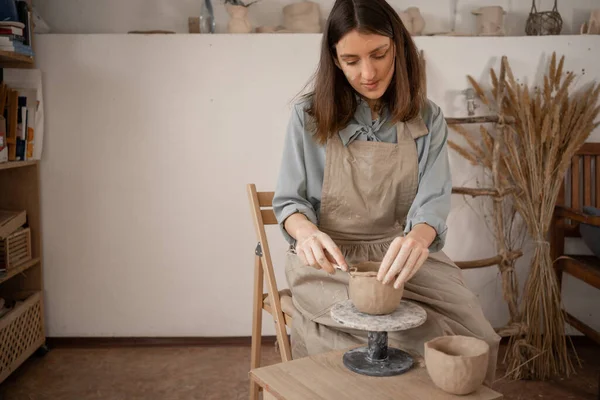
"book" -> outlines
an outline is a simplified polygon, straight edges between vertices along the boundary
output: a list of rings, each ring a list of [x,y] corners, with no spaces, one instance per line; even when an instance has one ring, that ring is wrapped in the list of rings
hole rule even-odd
[[[15,21],[0,21],[0,29],[5,29],[8,27],[14,27],[18,28],[23,29],[25,28],[25,24],[21,22]]]
[[[32,46],[31,27],[31,12],[29,6],[27,2],[22,0],[16,1],[16,4],[19,21],[23,23],[24,25],[23,31],[23,35],[25,39],[24,44],[28,46]]]
[[[29,107],[27,114],[27,127],[25,155],[25,160],[32,160],[34,156],[35,136],[35,107]]]
[[[7,107],[6,111],[7,129],[7,135],[8,155],[9,161],[16,161],[17,132],[18,118],[18,93],[14,90],[8,88],[7,93]]]
[[[17,41],[17,42],[14,41],[10,43],[12,44],[4,44],[0,43],[0,50],[5,51],[9,51],[14,52],[28,56],[33,57],[34,55],[32,48],[29,46]]]
[[[9,161],[8,160],[8,148],[6,138],[6,121],[4,117],[5,116],[0,116],[0,163]]]
[[[21,43],[24,43],[24,37],[22,36],[11,34],[4,34],[0,33],[0,43],[5,45],[10,44],[12,44],[13,41],[17,41]]]
[[[27,144],[28,152],[32,152],[32,157],[27,156],[27,160],[40,160],[42,155],[44,134],[44,108],[41,70],[37,69],[4,68],[4,83],[9,87],[18,91],[19,95],[27,97],[27,106],[28,110],[27,117]]]
[[[18,116],[17,121],[16,144],[16,161],[26,161],[27,123],[27,98],[19,94],[18,101]]]
[[[5,117],[7,100],[7,87],[4,82],[0,82],[0,162],[4,162],[8,161],[8,153],[7,130],[7,122]]]
[[[12,26],[0,26],[0,34],[3,35],[10,35],[23,36],[23,28],[20,28]]]
[[[24,89],[20,88],[18,91],[20,96],[25,98],[25,102],[24,111],[22,108],[22,127],[23,153],[23,160],[32,160],[35,144],[34,138],[35,136],[35,118],[37,99],[37,94],[35,90],[31,89]]]

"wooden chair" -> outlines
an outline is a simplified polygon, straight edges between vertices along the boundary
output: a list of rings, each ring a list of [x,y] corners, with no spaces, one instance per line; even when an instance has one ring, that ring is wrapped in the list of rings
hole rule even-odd
[[[254,290],[253,299],[253,313],[251,359],[251,370],[260,366],[262,337],[262,314],[263,310],[267,311],[273,318],[279,350],[283,362],[292,360],[290,341],[287,333],[286,326],[291,326],[292,316],[295,310],[289,289],[278,291],[265,228],[266,225],[278,225],[272,208],[273,192],[257,192],[254,184],[247,184],[247,191],[258,242],[255,252]],[[250,400],[257,400],[260,388],[252,379],[250,385]],[[266,280],[266,293],[263,293],[263,285]]]
[[[594,206],[600,208],[600,143],[585,143],[572,159],[571,166],[557,202],[552,223],[550,228],[552,257],[555,262],[555,268],[558,278],[559,286],[562,282],[562,274],[566,273],[600,290],[600,261],[597,257],[565,254],[564,243],[566,237],[579,237],[579,224],[583,223],[600,226],[600,217],[591,217],[582,213],[582,206]],[[600,334],[565,310],[563,310],[566,322],[591,339],[600,344]]]

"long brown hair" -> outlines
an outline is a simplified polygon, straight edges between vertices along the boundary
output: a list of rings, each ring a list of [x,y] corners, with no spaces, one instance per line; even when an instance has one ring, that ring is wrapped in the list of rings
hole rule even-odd
[[[309,127],[318,143],[324,144],[327,139],[345,127],[351,120],[358,104],[355,92],[340,69],[335,64],[337,54],[335,46],[345,34],[355,29],[361,33],[376,34],[391,38],[395,49],[395,71],[389,86],[381,100],[388,108],[393,122],[406,121],[418,116],[426,98],[422,73],[422,65],[417,48],[397,13],[385,0],[336,0],[327,21],[322,40],[320,62],[312,80],[313,90],[304,96],[311,101],[306,112],[312,117],[314,126]]]

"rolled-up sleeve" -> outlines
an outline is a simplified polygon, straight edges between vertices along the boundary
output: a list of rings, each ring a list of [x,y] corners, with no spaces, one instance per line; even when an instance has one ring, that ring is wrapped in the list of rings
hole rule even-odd
[[[409,233],[416,224],[425,223],[436,230],[436,237],[429,248],[431,253],[439,251],[444,247],[447,230],[446,220],[450,211],[452,184],[447,147],[448,128],[441,109],[431,102],[431,122],[429,126],[429,138],[422,153],[426,158],[425,166],[419,180],[418,190],[414,201],[408,213],[405,233]]]
[[[304,137],[305,135],[304,112],[301,106],[294,106],[287,130],[280,170],[273,201],[273,208],[278,222],[285,238],[290,244],[295,244],[295,240],[285,229],[284,224],[286,219],[291,215],[298,212],[304,214],[312,223],[317,224],[317,216],[313,206],[307,198],[307,177],[304,150]]]

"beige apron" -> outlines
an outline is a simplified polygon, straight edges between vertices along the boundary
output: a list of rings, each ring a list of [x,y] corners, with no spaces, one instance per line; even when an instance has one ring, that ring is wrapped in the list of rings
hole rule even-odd
[[[349,265],[364,261],[381,261],[394,238],[403,234],[408,211],[415,198],[418,186],[418,158],[415,139],[428,133],[423,120],[419,118],[397,125],[397,143],[354,141],[345,147],[337,134],[327,141],[326,162],[318,228],[332,237],[341,250]],[[422,326],[406,331],[389,333],[390,345],[422,356],[425,342],[441,335],[467,335],[485,340],[491,347],[486,383],[492,383],[495,374],[499,337],[484,316],[477,297],[466,287],[459,269],[442,251],[431,255],[418,272],[405,285],[403,298],[413,300],[426,310],[428,317]],[[293,317],[291,336],[293,359],[305,356],[348,347],[366,342],[366,332],[348,329],[332,320],[329,313],[334,304],[348,299],[348,274],[339,270],[333,275],[304,265],[293,251],[287,253],[286,275],[297,312]]]

